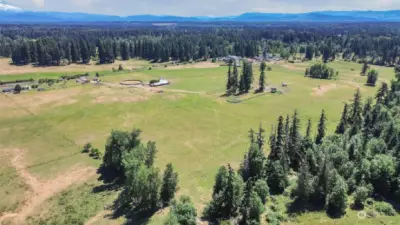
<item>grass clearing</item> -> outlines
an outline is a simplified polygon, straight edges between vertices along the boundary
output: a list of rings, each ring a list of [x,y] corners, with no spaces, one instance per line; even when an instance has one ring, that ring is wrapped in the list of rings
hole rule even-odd
[[[103,151],[107,136],[114,129],[131,130],[134,126],[143,130],[142,140],[156,140],[158,149],[156,164],[163,171],[167,163],[173,163],[180,176],[180,194],[191,196],[199,210],[199,214],[210,198],[215,175],[219,166],[230,163],[234,168],[238,168],[248,147],[247,132],[250,128],[257,128],[261,122],[267,131],[280,115],[292,114],[294,108],[299,110],[301,122],[304,126],[308,118],[312,118],[315,129],[322,108],[327,112],[329,133],[336,127],[344,103],[350,100],[357,86],[361,88],[363,99],[374,95],[378,87],[367,87],[363,84],[367,78],[359,75],[362,65],[346,62],[335,62],[328,64],[340,72],[338,80],[317,80],[304,77],[304,70],[311,62],[287,65],[271,64],[272,70],[266,72],[268,86],[281,87],[282,82],[287,83],[290,90],[281,95],[266,94],[262,95],[251,93],[243,97],[248,99],[238,104],[227,103],[227,98],[219,97],[224,93],[226,79],[227,67],[205,68],[177,68],[144,70],[139,72],[117,73],[101,77],[106,82],[115,83],[127,79],[149,80],[162,77],[171,80],[171,85],[159,88],[165,93],[158,93],[143,89],[86,85],[46,91],[41,93],[30,92],[19,95],[0,95],[0,125],[0,143],[5,148],[19,148],[25,151],[29,172],[43,179],[51,179],[77,165],[97,167],[101,163],[79,153],[85,143],[91,142],[94,147]],[[103,210],[102,206],[113,197],[100,195],[90,192],[95,178],[87,184],[73,187],[48,199],[41,209],[32,214],[31,223],[45,220],[55,224],[73,219],[83,218],[87,220]],[[376,67],[380,74],[379,80],[390,80],[393,76],[393,68]],[[329,221],[325,215],[317,213],[298,217],[298,222],[310,220],[317,221],[319,217]],[[22,200],[19,191],[15,191],[15,197],[5,199],[3,205],[12,205]],[[19,190],[18,175],[14,182],[0,189],[2,194],[11,189]],[[315,87],[337,85],[318,96],[314,95]],[[95,224],[121,224],[121,221],[104,219],[100,216]],[[161,224],[163,220],[163,213],[151,217],[150,224]],[[345,217],[330,224],[348,224],[349,220]],[[256,66],[253,70],[256,84],[259,72]],[[66,212],[74,214],[74,218],[67,218]],[[9,207],[5,211],[13,211],[16,207]],[[349,212],[349,218],[353,218],[353,213]],[[371,222],[376,225],[375,220],[364,220]],[[9,176],[0,180],[13,179]],[[60,74],[57,67],[55,74]]]
[[[113,67],[117,70],[119,65],[122,65],[124,69],[133,69],[151,65],[148,61],[134,59],[126,61],[121,61],[117,60],[112,64],[95,65],[95,62],[91,62],[91,64],[71,64],[66,66],[42,67],[35,66],[31,65],[21,66],[12,65],[10,59],[0,58],[0,68],[2,69],[0,73],[0,80],[7,79],[2,76],[10,75],[18,77],[18,75],[23,76],[27,74],[34,75],[41,75],[44,73],[48,76],[53,76],[57,74],[61,74],[61,75],[79,72],[105,71],[111,71]]]

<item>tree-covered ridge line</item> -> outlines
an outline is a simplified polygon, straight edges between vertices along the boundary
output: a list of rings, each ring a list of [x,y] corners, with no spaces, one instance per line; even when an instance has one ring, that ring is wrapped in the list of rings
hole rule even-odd
[[[285,23],[278,25],[264,25],[266,24],[242,25],[223,24],[213,27],[206,27],[190,24],[183,26],[165,27],[125,25],[126,27],[109,24],[102,27],[91,25],[52,27],[44,25],[23,26],[19,25],[6,25],[0,31],[0,57],[12,57],[15,64],[37,63],[39,65],[56,65],[72,63],[86,63],[92,60],[101,63],[109,63],[117,59],[141,58],[157,61],[163,61],[176,60],[185,61],[205,59],[233,55],[246,57],[265,56],[269,54],[279,54],[286,59],[298,57],[298,53],[304,54],[304,59],[309,60],[319,56],[326,62],[340,58],[357,62],[367,62],[371,64],[392,66],[398,64],[400,53],[400,26],[393,24],[376,23],[368,24],[351,24],[301,25]]]

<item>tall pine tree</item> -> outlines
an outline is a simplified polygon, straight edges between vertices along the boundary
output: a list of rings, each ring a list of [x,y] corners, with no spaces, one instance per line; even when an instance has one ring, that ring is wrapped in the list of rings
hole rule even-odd
[[[231,68],[232,64],[230,61],[228,67],[227,81],[226,88],[226,92],[227,94],[231,94],[232,88],[232,77]]]
[[[264,92],[265,88],[265,79],[266,79],[265,75],[266,63],[263,61],[260,66],[261,74],[260,72],[259,85],[259,90],[260,92]]]
[[[339,123],[336,129],[335,133],[338,134],[344,134],[348,126],[348,105],[349,104],[345,103],[341,118]]]
[[[161,189],[160,197],[164,206],[169,205],[170,201],[173,199],[178,188],[178,174],[175,172],[171,163],[168,163],[166,169],[164,172],[163,181]]]
[[[326,111],[322,110],[318,125],[317,132],[317,134],[315,142],[317,144],[321,144],[324,137],[325,137],[326,133],[326,122],[327,118],[326,117],[325,112]]]
[[[239,75],[238,68],[235,62],[233,69],[233,74],[232,72],[230,87],[231,85],[230,92],[232,94],[236,94],[238,90],[239,86],[239,83],[238,79]]]

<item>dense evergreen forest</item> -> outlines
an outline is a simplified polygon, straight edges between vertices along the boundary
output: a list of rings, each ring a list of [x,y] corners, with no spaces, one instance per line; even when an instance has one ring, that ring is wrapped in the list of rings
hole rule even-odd
[[[0,57],[12,57],[14,64],[24,64],[33,63],[41,66],[50,65],[65,65],[71,63],[87,63],[92,60],[101,64],[114,62],[115,59],[127,60],[131,58],[140,58],[158,61],[178,60],[183,61],[198,60],[230,55],[234,55],[246,57],[264,56],[268,54],[280,54],[283,58],[290,59],[298,53],[303,53],[305,59],[309,60],[320,56],[325,62],[339,58],[359,62],[390,66],[398,63],[400,54],[400,25],[396,23],[346,24],[308,24],[300,25],[292,23],[282,24],[226,24],[222,23],[212,24],[186,24],[171,26],[160,26],[111,23],[101,25],[89,24],[80,26],[64,25],[57,26],[49,25],[4,25],[0,30]]]

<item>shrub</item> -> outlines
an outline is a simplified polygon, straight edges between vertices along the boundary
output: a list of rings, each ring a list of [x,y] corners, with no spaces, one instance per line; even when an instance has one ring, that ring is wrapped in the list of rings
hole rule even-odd
[[[266,217],[266,221],[267,221],[269,225],[280,225],[282,221],[283,222],[286,222],[288,220],[288,216],[284,213],[278,212],[270,212],[272,213],[268,213]]]
[[[148,83],[153,84],[159,82],[159,80],[150,80],[150,82]]]
[[[52,86],[56,81],[52,79],[51,79],[47,80],[47,82],[48,86]]]
[[[347,192],[347,186],[345,182],[342,177],[339,176],[341,175],[336,175],[338,176],[336,182],[336,183],[331,192],[327,197],[326,202],[326,207],[328,214],[333,215],[331,216],[339,217],[345,214],[345,211],[347,207],[347,197],[348,199]]]
[[[254,190],[260,198],[265,205],[266,202],[266,198],[268,197],[269,193],[269,188],[266,181],[259,179],[261,180],[257,180],[254,185]]]
[[[20,93],[22,89],[20,85],[18,83],[14,88],[14,93],[19,94]]]
[[[35,89],[39,87],[39,85],[38,84],[34,84],[30,86],[32,87],[30,88]]]
[[[216,59],[214,57],[212,60],[212,63],[216,63]]]
[[[375,206],[375,210],[378,212],[383,214],[387,216],[395,216],[396,214],[396,212],[391,204],[384,202],[376,202]]]
[[[280,225],[280,222],[275,213],[274,213],[267,215],[266,220],[267,221],[269,225]]]
[[[89,156],[95,159],[100,159],[101,157],[101,153],[99,149],[92,148],[90,151]]]
[[[354,193],[354,206],[362,208],[364,207],[364,203],[371,194],[371,190],[367,187],[363,186],[359,186]]]
[[[82,153],[89,153],[92,148],[92,147],[91,143],[86,143],[88,144],[85,144],[83,148]]]
[[[185,196],[181,196],[178,202],[173,202],[170,214],[174,214],[177,218],[178,224],[185,225],[196,225],[196,218],[197,214],[196,209],[193,204],[190,198],[190,197]]]

